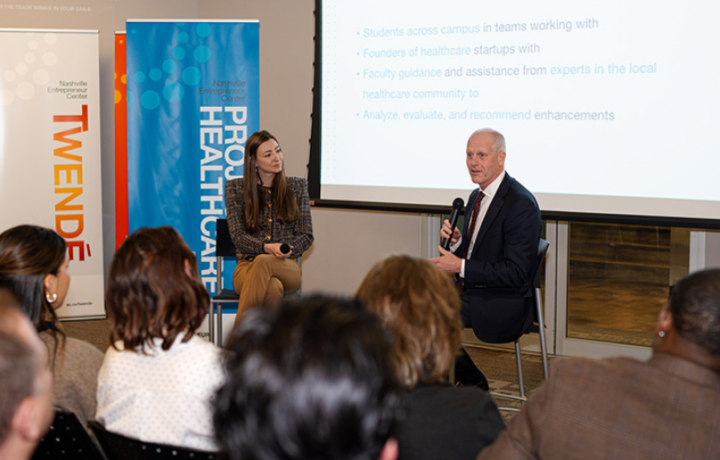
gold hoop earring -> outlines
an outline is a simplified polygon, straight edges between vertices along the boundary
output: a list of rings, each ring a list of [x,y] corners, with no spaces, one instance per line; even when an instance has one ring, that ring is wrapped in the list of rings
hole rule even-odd
[[[57,294],[55,293],[52,294],[46,293],[46,296],[45,296],[48,303],[53,304],[57,299]]]

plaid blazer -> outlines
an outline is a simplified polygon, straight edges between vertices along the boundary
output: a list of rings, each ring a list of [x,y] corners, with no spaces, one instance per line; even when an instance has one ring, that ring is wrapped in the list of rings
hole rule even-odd
[[[307,183],[306,179],[294,177],[286,177],[288,186],[295,196],[299,211],[299,218],[292,222],[286,223],[281,222],[276,219],[276,209],[271,206],[267,206],[262,209],[260,215],[260,225],[258,231],[252,234],[246,232],[244,224],[244,199],[243,178],[227,181],[225,191],[226,209],[229,231],[235,247],[238,260],[256,256],[263,253],[262,244],[267,243],[287,243],[293,246],[292,258],[296,258],[301,255],[311,246],[314,241]]]

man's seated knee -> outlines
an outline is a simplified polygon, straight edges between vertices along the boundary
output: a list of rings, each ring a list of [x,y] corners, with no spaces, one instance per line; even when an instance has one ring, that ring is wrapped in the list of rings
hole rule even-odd
[[[287,459],[321,458],[334,451],[336,460],[359,458],[390,460],[397,455],[397,443],[391,436],[399,399],[399,385],[391,369],[389,341],[378,319],[357,302],[324,297],[312,297],[295,301],[285,301],[277,308],[254,308],[244,314],[228,345],[227,382],[218,392],[215,404],[214,423],[219,444],[230,460],[246,458]]]

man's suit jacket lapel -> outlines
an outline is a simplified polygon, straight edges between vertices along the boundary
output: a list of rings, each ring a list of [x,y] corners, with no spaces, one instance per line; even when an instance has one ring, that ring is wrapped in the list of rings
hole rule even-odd
[[[498,188],[498,190],[495,197],[493,198],[489,208],[481,224],[475,244],[473,248],[473,254],[478,250],[485,235],[495,219],[496,219],[503,205],[510,186],[512,179],[506,172],[504,179]]]

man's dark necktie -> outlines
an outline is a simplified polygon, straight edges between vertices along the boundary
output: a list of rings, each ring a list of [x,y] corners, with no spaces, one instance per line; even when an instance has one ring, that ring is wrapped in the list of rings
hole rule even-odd
[[[465,236],[467,240],[464,245],[464,248],[462,254],[462,259],[466,259],[472,239],[480,209],[480,205],[482,200],[484,196],[484,192],[480,191],[474,204],[472,217],[468,231]],[[459,277],[457,285],[460,292],[464,291],[464,278]]]

